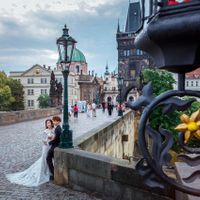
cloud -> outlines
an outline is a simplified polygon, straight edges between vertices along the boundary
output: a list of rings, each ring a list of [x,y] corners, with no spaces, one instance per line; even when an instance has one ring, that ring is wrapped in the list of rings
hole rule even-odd
[[[17,49],[7,49],[3,51],[0,50],[1,57],[0,58],[0,70],[3,70],[7,72],[7,73],[11,71],[19,71],[27,69],[31,67],[32,65],[37,64],[41,64],[41,65],[45,64],[48,66],[52,66],[52,62],[55,63],[57,59],[57,53],[56,51],[52,51],[48,49],[44,49],[40,50],[36,49],[25,49],[21,50]],[[14,67],[13,68],[13,63],[16,66]]]
[[[90,0],[86,1],[80,0],[73,0],[69,2],[68,0],[56,1],[51,1],[43,0],[42,2],[38,0],[32,1],[30,0],[30,4],[18,3],[18,8],[22,8],[24,12],[12,13],[8,10],[0,9],[1,18],[0,23],[0,67],[11,66],[13,67],[8,70],[16,68],[27,68],[37,63],[55,66],[57,54],[56,45],[56,40],[62,33],[63,26],[66,22],[69,28],[69,32],[78,42],[77,47],[85,54],[88,65],[96,71],[101,73],[104,68],[107,59],[113,68],[115,68],[117,64],[117,58],[116,39],[115,37],[117,25],[117,20],[119,16],[123,16],[125,22],[125,17],[128,3],[126,4],[121,0]],[[15,0],[11,0],[12,4]],[[33,9],[29,9],[32,5]]]

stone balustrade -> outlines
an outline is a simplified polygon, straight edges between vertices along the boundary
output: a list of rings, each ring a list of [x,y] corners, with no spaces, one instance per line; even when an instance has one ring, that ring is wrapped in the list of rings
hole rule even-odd
[[[27,110],[18,111],[6,112],[0,112],[0,125],[5,125],[12,124],[25,121],[37,119],[46,117],[60,114],[61,113],[61,109],[59,108],[48,108],[46,109]]]
[[[64,149],[56,148],[54,156],[55,169],[54,182],[55,184],[66,187],[70,187],[75,190],[90,192],[96,194],[104,199],[109,199],[116,200],[120,199],[127,200],[170,200],[174,199],[175,193],[174,189],[167,186],[165,190],[157,189],[150,189],[145,186],[142,178],[135,169],[135,162],[130,159],[133,155],[136,131],[134,127],[137,127],[136,120],[138,121],[138,117],[134,117],[136,113],[129,111],[123,117],[119,117],[113,122],[108,123],[89,132],[78,138],[74,142],[76,148],[70,149]]]

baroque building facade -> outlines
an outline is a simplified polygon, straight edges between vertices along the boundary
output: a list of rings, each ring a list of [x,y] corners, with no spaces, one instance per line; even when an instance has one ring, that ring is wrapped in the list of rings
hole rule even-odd
[[[63,76],[61,70],[54,68],[56,69],[52,70],[49,66],[48,68],[37,64],[32,66],[32,67],[25,71],[12,71],[10,72],[10,76],[11,78],[19,80],[24,87],[24,103],[25,109],[38,109],[39,107],[39,103],[37,100],[39,96],[45,94],[49,95],[50,87],[51,72],[53,71],[56,79],[58,83],[61,82],[63,86],[64,81],[63,80]],[[68,80],[69,84],[68,83],[69,99],[69,104],[72,105],[77,101],[80,99],[80,91],[77,80],[78,80],[78,75],[73,72],[70,72]]]
[[[101,103],[103,98],[103,88],[104,82],[102,78],[98,78],[94,73],[94,71],[88,73],[88,65],[85,57],[83,53],[79,50],[76,47],[73,52],[72,61],[70,67],[70,73],[68,79],[68,102],[70,106],[74,105],[76,103],[81,100],[82,101],[88,101],[92,102]],[[24,87],[24,99],[25,109],[39,109],[39,103],[37,100],[40,95],[45,94],[50,95],[50,87],[51,75],[53,71],[55,77],[56,83],[61,83],[63,88],[64,82],[62,71],[62,68],[58,60],[56,68],[52,69],[50,67],[42,66],[37,64],[32,66],[32,67],[25,71],[10,71],[10,78],[21,80],[20,81]],[[59,104],[55,103],[55,105],[62,104],[61,100],[56,100]]]
[[[129,6],[127,16],[125,30],[121,32],[120,26],[118,21],[118,25],[116,37],[117,42],[118,58],[118,72],[124,79],[124,85],[122,91],[122,97],[125,101],[127,99],[129,92],[135,93],[134,92],[132,92],[140,88],[140,78],[142,69],[148,67],[150,62],[150,59],[148,55],[135,47],[134,43],[136,36],[136,32],[140,25],[141,15],[140,10],[140,6],[139,2],[129,2]]]
[[[117,74],[116,75],[115,71],[110,73],[108,67],[108,63],[106,66],[106,70],[104,74],[104,93],[103,91],[104,95],[103,94],[104,98],[104,101],[107,102],[111,100],[115,106],[117,103],[117,98],[119,93],[118,89]]]
[[[103,87],[104,83],[102,78],[97,77],[97,75],[94,75],[94,70],[90,75],[90,70],[88,74],[83,74],[81,71],[81,75],[80,73],[78,83],[80,87],[80,99],[81,101],[94,102],[97,104],[99,104],[102,102],[103,96]]]
[[[187,73],[186,72],[185,81],[185,87],[187,90],[191,90],[200,91],[200,68],[197,69],[191,72]],[[173,72],[173,76],[176,82],[174,85],[174,89],[177,89],[178,85],[178,78],[177,74],[174,74]]]

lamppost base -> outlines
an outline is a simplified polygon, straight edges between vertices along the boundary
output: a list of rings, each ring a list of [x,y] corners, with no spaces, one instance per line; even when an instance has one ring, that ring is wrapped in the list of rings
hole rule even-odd
[[[63,131],[60,137],[60,142],[59,147],[64,149],[73,148],[72,132],[72,130],[67,129],[63,129]]]
[[[118,116],[123,116],[123,111],[121,110],[118,111]]]

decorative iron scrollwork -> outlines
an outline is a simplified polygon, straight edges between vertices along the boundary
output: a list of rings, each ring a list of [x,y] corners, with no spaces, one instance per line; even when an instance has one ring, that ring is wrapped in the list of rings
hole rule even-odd
[[[129,107],[135,110],[143,108],[143,112],[140,120],[139,131],[139,144],[141,152],[144,157],[137,163],[136,168],[140,174],[143,176],[145,184],[151,187],[157,187],[164,188],[165,183],[172,185],[176,189],[189,194],[193,195],[200,196],[200,190],[195,188],[186,186],[176,179],[172,178],[165,173],[165,168],[170,165],[169,163],[171,159],[169,152],[173,144],[173,138],[171,132],[160,127],[158,131],[152,128],[149,123],[149,118],[151,114],[157,107],[162,106],[162,110],[164,114],[172,112],[176,110],[183,111],[190,107],[193,102],[198,100],[195,98],[191,98],[186,100],[180,97],[188,96],[191,97],[196,97],[200,98],[200,92],[196,91],[181,91],[177,90],[169,91],[160,95],[157,97],[153,97],[152,93],[152,89],[151,82],[143,88],[143,93],[141,97],[139,97],[137,101],[129,104]],[[200,152],[200,148],[192,148],[187,146],[184,142],[184,134],[180,132],[179,141],[180,144],[186,152],[198,153]],[[190,166],[200,162],[200,157],[190,158],[186,155],[180,155],[179,157],[187,163],[190,162]],[[199,171],[198,171],[183,179],[183,181],[190,181],[195,180],[196,177],[200,175]],[[150,149],[148,145],[147,138],[151,138],[150,139],[152,143]]]

